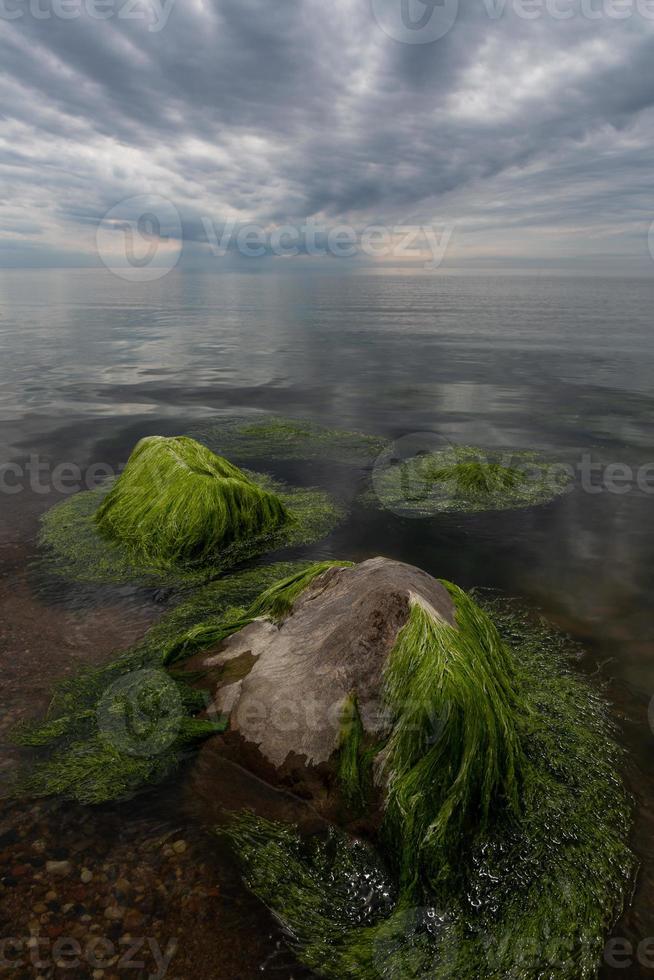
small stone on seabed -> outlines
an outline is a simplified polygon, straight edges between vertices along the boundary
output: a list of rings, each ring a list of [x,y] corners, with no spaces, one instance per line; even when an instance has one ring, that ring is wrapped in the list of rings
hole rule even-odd
[[[64,877],[70,874],[72,870],[72,865],[70,861],[64,860],[59,861],[48,861],[46,864],[46,870],[49,874],[60,877]]]
[[[187,843],[183,840],[177,840],[172,845],[173,851],[178,854],[181,854],[185,852],[187,848]]]
[[[81,871],[80,877],[81,881],[86,884],[92,881],[93,877],[93,873],[89,869],[85,868]]]
[[[116,921],[122,920],[124,913],[124,909],[117,906],[110,906],[105,909],[104,914],[106,918]]]

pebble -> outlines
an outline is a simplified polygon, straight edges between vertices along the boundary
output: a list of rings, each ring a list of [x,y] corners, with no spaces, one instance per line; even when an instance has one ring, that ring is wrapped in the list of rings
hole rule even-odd
[[[82,883],[86,884],[90,883],[93,879],[93,872],[86,868],[83,868],[81,872],[80,877]]]
[[[72,872],[72,865],[70,861],[64,860],[59,860],[55,861],[48,861],[46,864],[46,870],[48,874],[58,877],[64,877],[68,875]]]
[[[106,918],[111,920],[118,921],[122,920],[125,911],[123,908],[116,906],[108,906],[105,910],[104,914]]]
[[[123,922],[125,929],[129,931],[135,931],[141,928],[145,922],[145,917],[136,909],[129,909],[125,915]]]
[[[177,840],[172,844],[172,848],[175,853],[179,854],[183,854],[187,849],[187,845],[186,841],[182,840]]]

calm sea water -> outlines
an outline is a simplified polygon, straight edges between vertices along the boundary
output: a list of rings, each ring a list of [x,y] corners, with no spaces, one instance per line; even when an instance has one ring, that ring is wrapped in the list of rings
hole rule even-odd
[[[637,939],[654,935],[652,872],[649,862],[654,798],[654,738],[647,711],[654,689],[654,494],[647,492],[646,465],[653,462],[654,281],[594,279],[248,275],[196,276],[174,272],[154,284],[135,285],[101,272],[67,270],[0,274],[0,461],[22,464],[35,455],[50,468],[59,463],[121,465],[141,435],[187,433],[196,425],[232,413],[269,411],[396,438],[419,431],[435,432],[444,439],[490,447],[536,448],[576,466],[586,459],[594,464],[591,491],[582,487],[548,506],[525,511],[419,520],[361,511],[309,553],[358,559],[380,553],[412,562],[462,585],[495,587],[527,601],[580,639],[589,653],[578,669],[606,679],[632,762],[630,780],[640,807],[636,844],[646,863],[634,907],[620,929]],[[28,486],[20,493],[0,494],[0,555],[14,577],[33,555],[38,514],[58,499],[57,491],[39,492]],[[629,466],[615,486],[605,486],[606,466]],[[149,600],[125,593],[126,606]],[[654,491],[654,465],[648,481]]]

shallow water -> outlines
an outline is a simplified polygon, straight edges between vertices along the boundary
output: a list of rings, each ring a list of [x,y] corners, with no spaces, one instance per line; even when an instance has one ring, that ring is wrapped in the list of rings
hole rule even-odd
[[[57,464],[74,463],[85,480],[93,463],[117,470],[141,435],[186,433],[230,414],[271,412],[399,439],[420,431],[426,440],[537,450],[572,465],[595,465],[569,495],[528,511],[445,515],[422,521],[361,505],[354,499],[360,486],[352,469],[323,461],[270,465],[275,475],[300,482],[323,484],[354,504],[350,518],[327,539],[297,554],[358,560],[379,553],[409,561],[465,587],[487,586],[521,597],[582,641],[588,653],[578,669],[604,677],[630,754],[629,779],[639,805],[635,844],[644,865],[634,904],[614,933],[636,943],[654,935],[654,738],[647,711],[654,690],[652,477],[644,467],[652,461],[654,342],[651,332],[654,281],[592,279],[229,275],[212,277],[173,273],[153,284],[127,284],[105,272],[9,272],[0,275],[0,461],[17,465],[4,470],[0,532],[3,663],[9,682],[4,724],[42,709],[54,678],[84,663],[105,659],[113,647],[128,643],[162,611],[166,597],[132,588],[92,590],[64,587],[29,569],[39,514],[78,482],[78,474],[58,475]],[[274,954],[279,934],[262,918],[273,937],[257,954],[271,976],[298,976],[288,959]],[[246,965],[252,916],[242,929],[232,922],[230,940]],[[651,966],[604,967],[604,976],[654,976],[654,957]],[[631,470],[606,470],[613,464],[626,464]],[[215,973],[227,980],[240,974]]]

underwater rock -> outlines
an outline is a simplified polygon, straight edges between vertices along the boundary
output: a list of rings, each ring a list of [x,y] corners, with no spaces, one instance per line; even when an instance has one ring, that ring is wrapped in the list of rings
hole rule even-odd
[[[307,419],[289,418],[273,415],[250,415],[238,417],[224,417],[200,425],[192,434],[217,453],[241,460],[330,461],[334,463],[357,466],[365,465],[375,459],[386,447],[386,439],[356,431],[325,427]]]
[[[141,439],[133,451],[123,472],[98,508],[95,518],[99,530],[110,540],[122,542],[137,559],[163,566],[203,562],[233,543],[271,533],[290,518],[288,512],[279,496],[258,486],[240,469],[189,437],[170,437],[153,436]]]
[[[571,467],[548,460],[540,454],[533,451],[489,450],[478,447],[452,445],[428,452],[408,450],[405,458],[394,445],[380,454],[373,469],[372,487],[362,494],[362,502],[369,506],[381,507],[398,515],[417,518],[449,513],[470,513],[515,509],[544,505],[571,491],[574,485]]]

